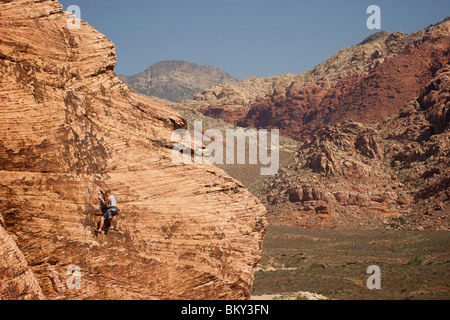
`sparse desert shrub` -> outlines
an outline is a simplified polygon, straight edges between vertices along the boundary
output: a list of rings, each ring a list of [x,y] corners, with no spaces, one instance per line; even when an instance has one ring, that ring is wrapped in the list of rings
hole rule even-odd
[[[423,261],[423,259],[417,256],[415,256],[415,257],[408,261],[407,265],[421,265]]]

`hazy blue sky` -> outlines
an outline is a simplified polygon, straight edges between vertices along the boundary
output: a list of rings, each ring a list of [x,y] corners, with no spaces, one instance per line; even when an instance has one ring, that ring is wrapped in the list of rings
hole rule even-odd
[[[443,20],[450,15],[450,0],[377,0],[313,0],[309,1],[295,0],[102,0],[60,0],[66,10],[69,5],[78,5],[81,9],[81,18],[88,22],[115,43],[118,60],[116,72],[120,74],[132,75],[144,70],[154,63],[163,60],[183,60],[203,65],[212,65],[223,69],[241,80],[251,76],[264,77],[289,73],[301,73],[312,68],[344,47],[356,44],[377,30],[369,30],[366,26],[366,22],[370,15],[365,12],[369,5],[378,5],[382,11],[382,29],[391,32],[399,31],[411,33]]]

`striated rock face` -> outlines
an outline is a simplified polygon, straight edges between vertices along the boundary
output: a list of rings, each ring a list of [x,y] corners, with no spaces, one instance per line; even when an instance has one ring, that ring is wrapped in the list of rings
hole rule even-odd
[[[154,96],[174,102],[193,98],[194,94],[198,92],[220,83],[237,83],[237,80],[221,69],[211,66],[200,66],[196,64],[183,61],[161,61],[151,66],[145,71],[133,76],[127,76],[119,75],[120,79],[134,88],[141,93],[150,96]]]
[[[1,225],[0,227],[0,255],[1,259],[0,268],[0,296],[3,299],[12,299],[31,300],[44,299],[44,295],[35,276],[27,263],[26,259],[12,238],[5,231]]]
[[[33,283],[31,270],[24,278],[15,278],[16,269],[26,270],[26,259],[46,299],[245,299],[250,297],[253,280],[253,269],[259,261],[266,225],[264,206],[238,183],[220,170],[208,165],[173,166],[171,160],[171,152],[176,143],[170,140],[174,129],[186,127],[186,122],[172,109],[129,92],[113,71],[116,60],[113,44],[83,21],[79,30],[67,30],[68,14],[61,11],[61,6],[57,1],[16,0],[0,2],[0,216],[6,232],[12,236],[25,258],[0,259],[0,270],[6,270],[7,278],[17,283],[18,291],[0,291],[0,297],[12,299],[43,297],[37,286],[24,287],[26,283]],[[108,234],[95,236],[98,187],[113,190],[123,214],[115,220]],[[0,245],[8,250],[16,250],[2,228],[0,229]],[[79,267],[80,285],[72,290],[67,284],[73,277],[73,266]]]

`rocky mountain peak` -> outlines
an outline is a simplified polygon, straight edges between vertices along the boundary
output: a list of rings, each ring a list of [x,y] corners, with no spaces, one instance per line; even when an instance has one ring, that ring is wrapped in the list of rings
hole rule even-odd
[[[166,60],[154,64],[144,71],[133,76],[119,76],[120,79],[134,88],[139,92],[146,95],[154,96],[174,102],[178,102],[182,100],[192,99],[195,93],[203,90],[219,83],[237,83],[237,80],[221,69],[211,66],[203,66],[179,60]]]
[[[362,45],[382,39],[387,37],[391,34],[389,32],[385,31],[379,31],[369,36],[359,44]]]

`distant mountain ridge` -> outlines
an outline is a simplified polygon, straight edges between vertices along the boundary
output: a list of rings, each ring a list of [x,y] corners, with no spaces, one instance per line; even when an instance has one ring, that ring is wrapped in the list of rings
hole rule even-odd
[[[179,60],[166,60],[154,64],[144,71],[132,76],[118,75],[122,81],[131,86],[141,93],[150,96],[154,96],[174,102],[178,102],[184,100],[192,99],[194,94],[215,85],[222,83],[236,84],[239,80],[233,77],[223,70],[213,66],[203,66]]]
[[[450,19],[447,19],[411,34],[399,32],[390,33],[383,31],[375,33],[368,37],[358,44],[343,49],[330,58],[305,73],[297,75],[293,74],[263,78],[252,77],[235,84],[219,84],[195,94],[194,99],[189,101],[183,101],[184,106],[199,111],[207,116],[222,119],[237,126],[264,129],[279,128],[282,135],[295,139],[304,141],[314,137],[318,130],[326,126],[348,120],[366,123],[377,121],[394,114],[411,98],[419,95],[422,88],[433,78],[437,71],[448,64]]]

